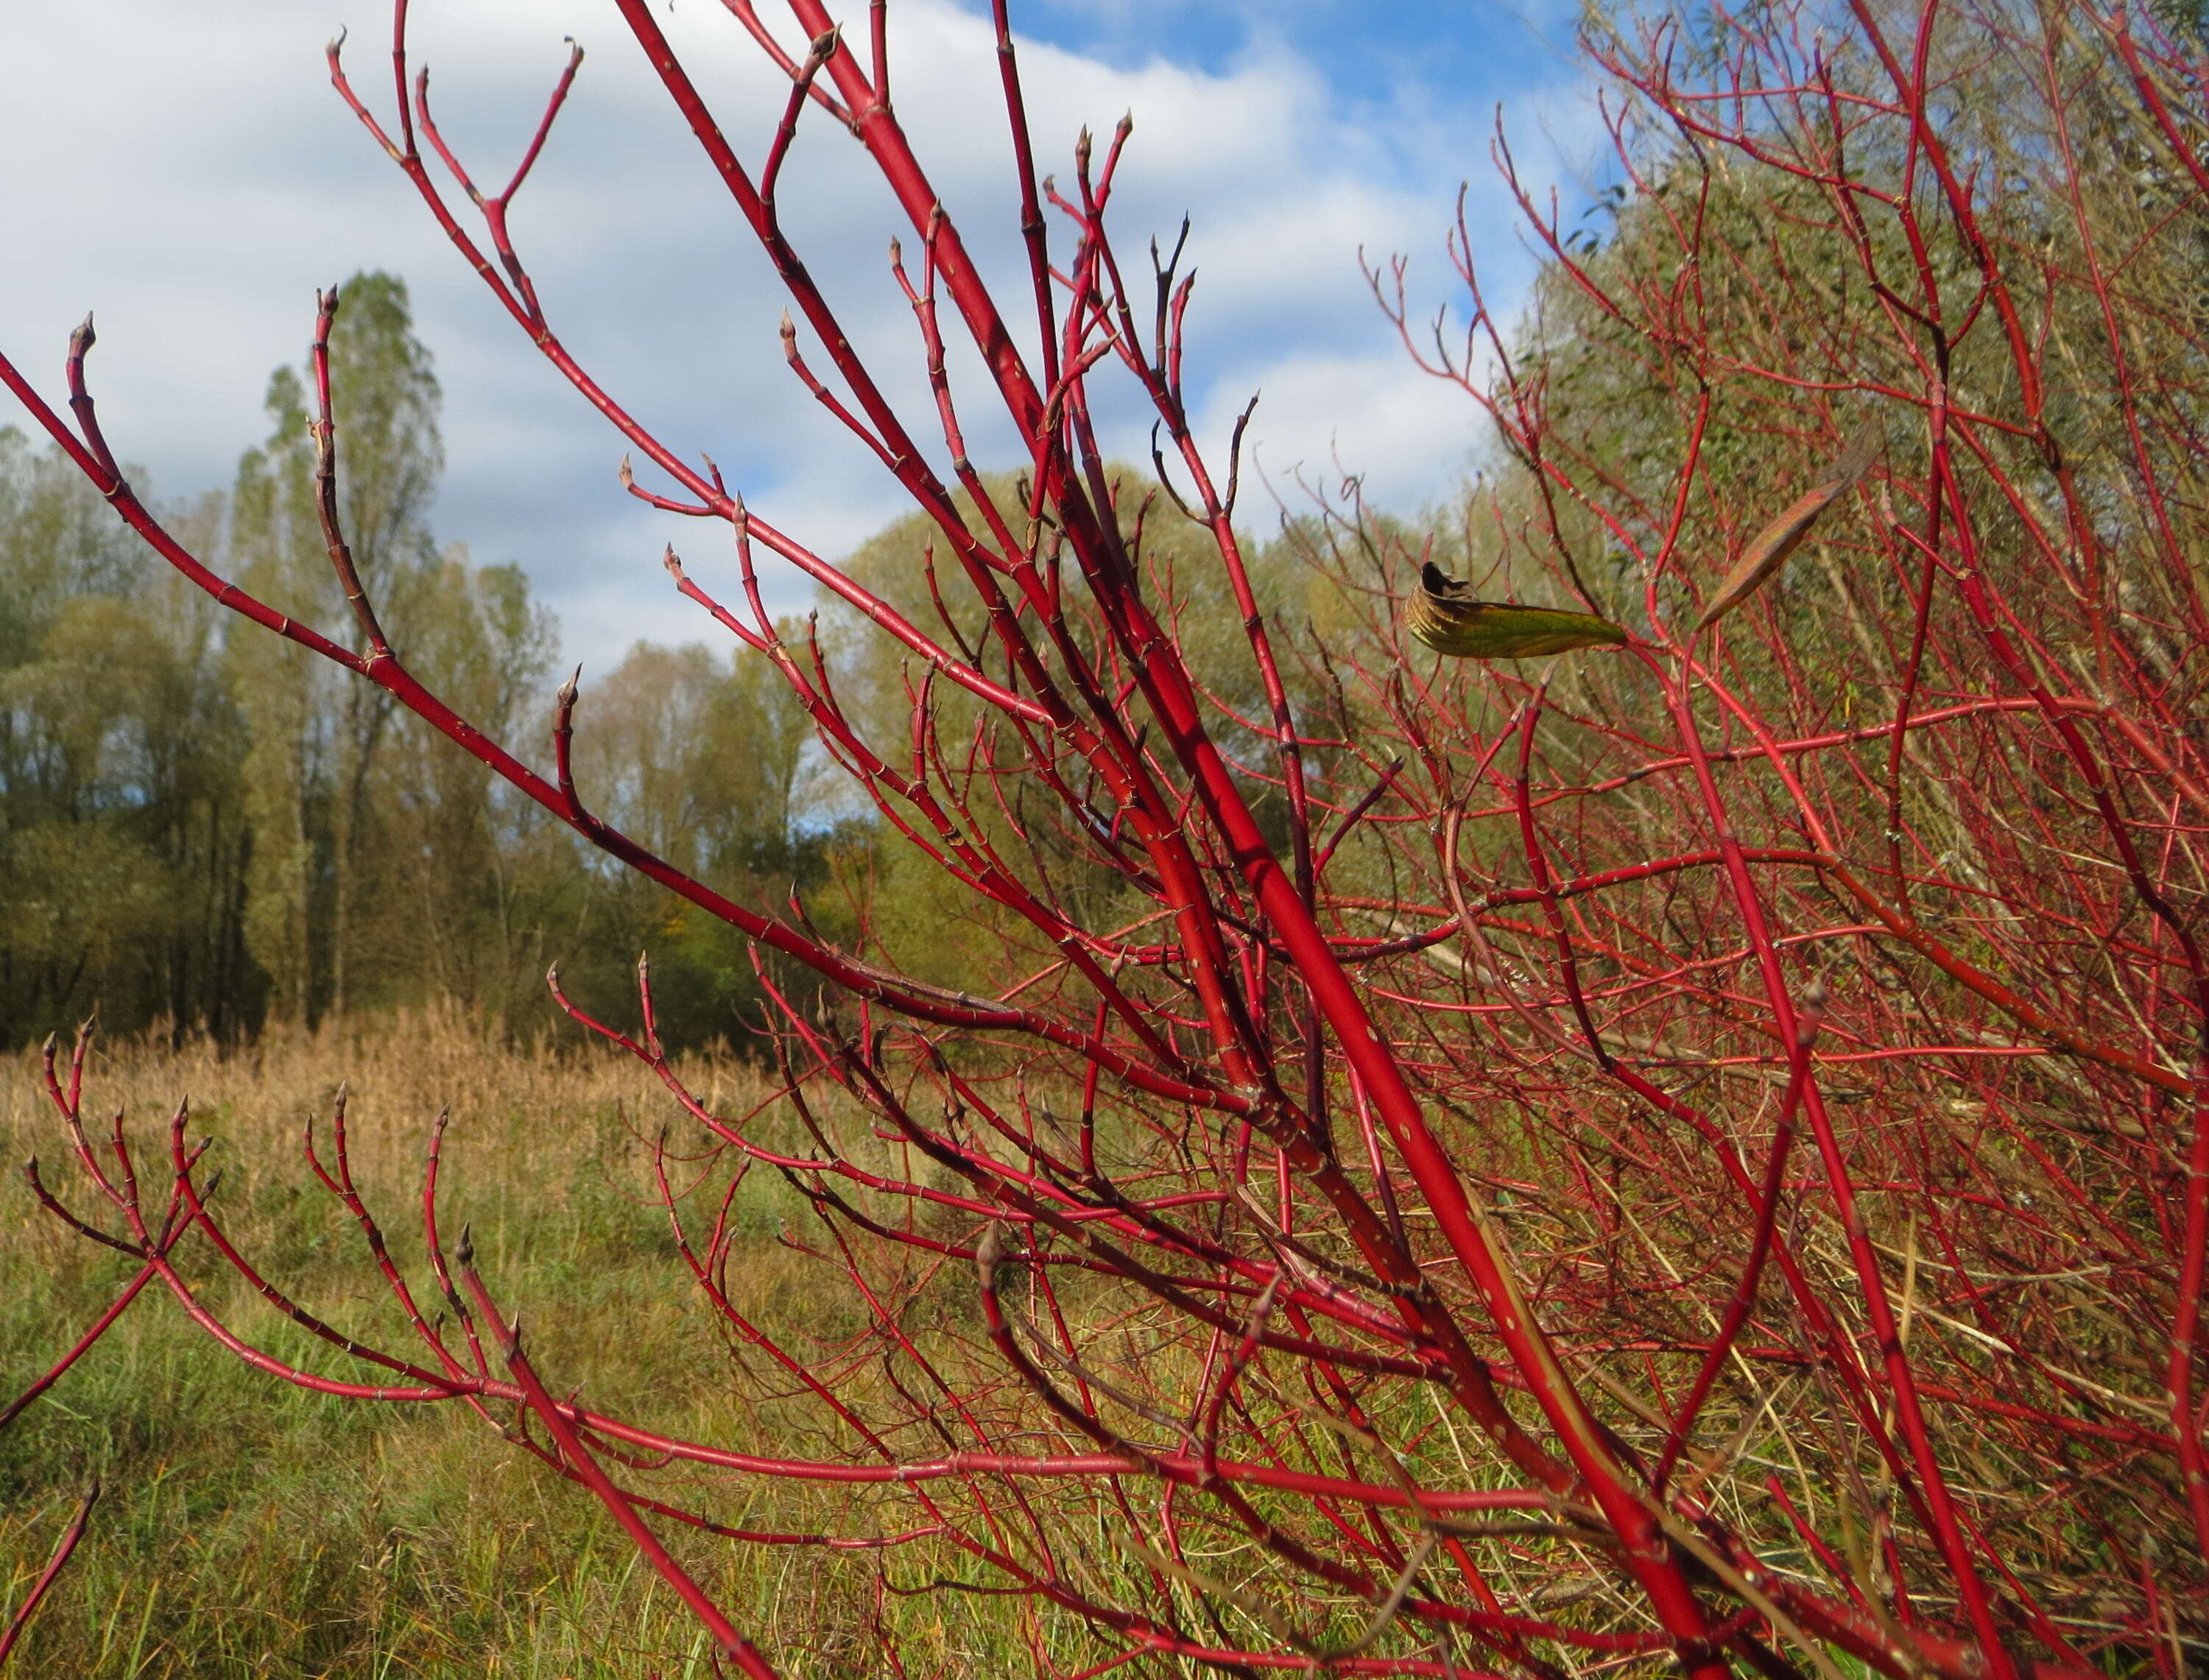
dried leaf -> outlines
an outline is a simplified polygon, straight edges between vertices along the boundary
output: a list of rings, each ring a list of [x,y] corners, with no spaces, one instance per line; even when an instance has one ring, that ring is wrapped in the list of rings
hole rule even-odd
[[[1760,532],[1706,605],[1694,628],[1700,632],[1755,593],[1780,568],[1821,515],[1868,471],[1877,455],[1881,437],[1876,420],[1868,420],[1860,426],[1842,452],[1828,463],[1812,488]]]
[[[1488,659],[1537,657],[1592,647],[1623,645],[1628,639],[1626,630],[1595,615],[1471,599],[1469,583],[1449,578],[1430,563],[1423,567],[1421,582],[1408,603],[1405,623],[1416,639],[1430,648],[1454,657]]]

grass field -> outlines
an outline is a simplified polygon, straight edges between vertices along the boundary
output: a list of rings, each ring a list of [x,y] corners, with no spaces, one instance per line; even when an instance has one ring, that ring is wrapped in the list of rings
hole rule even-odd
[[[16,1654],[16,1673],[111,1680],[184,1677],[677,1677],[707,1673],[701,1635],[597,1504],[459,1406],[369,1406],[311,1394],[249,1369],[208,1339],[155,1285],[94,1350],[0,1437],[0,1616],[22,1599],[89,1477],[105,1488],[87,1538]],[[241,1248],[297,1298],[335,1323],[398,1349],[406,1332],[347,1218],[315,1183],[297,1146],[303,1121],[326,1118],[338,1078],[350,1081],[356,1172],[403,1266],[420,1256],[412,1215],[432,1117],[451,1105],[442,1198],[451,1230],[470,1219],[487,1277],[521,1312],[546,1382],[671,1431],[754,1444],[798,1426],[733,1401],[725,1352],[684,1282],[633,1125],[650,1135],[675,1111],[660,1088],[632,1063],[584,1047],[500,1048],[458,1016],[429,1016],[344,1038],[274,1039],[250,1054],[99,1045],[87,1075],[87,1117],[123,1108],[149,1156],[183,1096],[226,1171],[217,1201]],[[912,1671],[1020,1672],[1030,1663],[1015,1603],[973,1594],[882,1595],[876,1578],[923,1581],[944,1563],[923,1543],[888,1554],[703,1545],[670,1537],[737,1621],[793,1676],[882,1672],[877,1613],[894,1624]],[[13,1171],[0,1198],[0,1385],[12,1399],[82,1331],[132,1274],[129,1261],[60,1229]],[[755,1174],[742,1192],[741,1305],[798,1346],[834,1338],[835,1306],[810,1290],[804,1262],[775,1241],[787,1191]],[[79,1213],[91,1211],[30,1055],[0,1063],[0,1135],[14,1163],[35,1152]],[[692,1494],[725,1521],[852,1532],[848,1496],[701,1478]],[[196,1238],[183,1265],[234,1327],[266,1347],[334,1376],[345,1365],[236,1282]],[[735,1061],[693,1066],[697,1090],[735,1104],[758,1076]]]
[[[90,1478],[104,1487],[87,1539],[34,1622],[9,1673],[81,1680],[202,1677],[529,1677],[531,1680],[701,1680],[711,1671],[699,1628],[596,1502],[465,1407],[331,1400],[251,1369],[214,1342],[155,1284],[92,1352],[0,1436],[0,1623],[22,1601]],[[271,1039],[250,1053],[96,1045],[85,1086],[87,1123],[123,1110],[151,1207],[160,1207],[167,1119],[183,1097],[223,1179],[213,1203],[236,1245],[296,1300],[364,1344],[419,1354],[350,1216],[316,1183],[299,1147],[304,1122],[326,1127],[339,1079],[348,1081],[354,1175],[427,1308],[435,1306],[418,1219],[424,1147],[448,1104],[439,1207],[448,1249],[466,1221],[491,1291],[522,1317],[532,1360],[552,1391],[666,1434],[761,1454],[848,1460],[864,1454],[778,1370],[727,1333],[693,1286],[654,1189],[650,1139],[695,1135],[665,1090],[633,1060],[575,1042],[515,1049],[453,1014],[394,1021],[356,1035]],[[668,1545],[785,1676],[984,1679],[1039,1672],[1038,1650],[1069,1675],[1125,1651],[1066,1613],[1039,1611],[942,1538],[871,1551],[732,1544],[659,1520]],[[780,1240],[822,1241],[806,1202],[770,1171],[754,1171],[732,1204],[731,1303],[797,1359],[828,1370],[904,1460],[932,1458],[951,1439],[928,1397],[869,1388],[886,1363],[846,1272]],[[0,1182],[0,1406],[12,1400],[112,1302],[135,1267],[60,1226],[16,1173]],[[723,1525],[860,1540],[922,1526],[913,1487],[844,1487],[662,1467],[623,1476]],[[2124,1633],[2094,1535],[2034,1519],[2043,1496],[1968,1410],[1941,1414],[1942,1442],[1971,1471],[1983,1508],[2032,1542],[2034,1587],[2083,1634]],[[1810,1380],[1782,1370],[1746,1400],[1707,1496],[1753,1514],[1756,1487],[1781,1472],[1834,1510],[1845,1540],[1858,1464],[1829,1442]],[[901,1264],[902,1247],[870,1264],[899,1328],[974,1397],[990,1441],[1041,1441],[990,1370],[971,1267]],[[1520,1540],[1484,1540],[1490,1576],[1593,1630],[1625,1626],[1598,1559],[1569,1535]],[[1141,1521],[1100,1522],[1084,1483],[1026,1483],[1019,1506],[1063,1538],[1062,1565],[1104,1599],[1137,1592]],[[281,1358],[325,1375],[377,1381],[276,1312],[194,1234],[176,1252],[179,1269],[232,1330]],[[1162,1394],[1195,1392],[1195,1354],[1073,1275],[1056,1297],[1123,1380],[1139,1367]],[[99,1219],[30,1054],[0,1060],[0,1147],[42,1159],[45,1180],[81,1214]],[[1478,1490],[1510,1478],[1428,1421],[1414,1393],[1381,1421],[1422,1484]],[[743,1114],[768,1093],[756,1069],[730,1060],[689,1062],[682,1077],[719,1114]],[[1342,1644],[1370,1617],[1363,1601],[1305,1596],[1297,1614]],[[2107,1476],[2108,1510],[2164,1525],[2146,1478]],[[794,1154],[809,1147],[780,1105],[747,1125],[748,1135]],[[855,1159],[876,1146],[869,1116],[822,1117]],[[1767,1520],[1764,1552],[1814,1581],[1818,1563]],[[2103,1653],[2116,1673],[2149,1672],[2161,1654],[2122,1638]],[[1142,1656],[1122,1673],[1195,1673],[1182,1659]],[[1799,1251],[1837,1275],[1843,1262],[1809,1231]],[[1669,1661],[1652,1654],[1604,1672],[1647,1680]],[[1617,1387],[1624,1430],[1648,1408]],[[1261,1508],[1293,1523],[1293,1502],[1258,1496]],[[1214,1549],[1208,1567],[1236,1568],[1242,1553]],[[1829,1647],[1835,1675],[1864,1671]]]

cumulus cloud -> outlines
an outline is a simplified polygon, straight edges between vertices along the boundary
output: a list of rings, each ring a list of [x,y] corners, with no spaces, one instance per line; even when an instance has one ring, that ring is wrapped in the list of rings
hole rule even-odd
[[[170,496],[220,485],[267,426],[259,407],[268,371],[304,348],[315,288],[359,267],[404,274],[446,391],[448,473],[436,526],[484,562],[519,561],[562,617],[571,655],[605,662],[634,637],[700,634],[655,563],[660,544],[712,545],[713,531],[642,509],[614,484],[621,443],[529,347],[327,85],[321,51],[342,20],[338,0],[80,0],[69,6],[0,10],[0,142],[17,162],[0,181],[12,259],[0,268],[0,346],[43,378],[55,372],[68,328],[90,306],[100,318],[95,378],[111,438]],[[1411,366],[1364,288],[1358,251],[1429,253],[1430,302],[1445,297],[1438,248],[1460,179],[1472,178],[1481,226],[1508,221],[1478,138],[1499,99],[1528,129],[1565,134],[1562,167],[1588,130],[1562,63],[1499,51],[1491,78],[1439,93],[1399,51],[1314,51],[1291,27],[1254,28],[1236,6],[1184,4],[1192,51],[1177,57],[1172,13],[1133,33],[1059,29],[1021,49],[1038,155],[1064,173],[1076,132],[1136,118],[1115,220],[1130,255],[1190,216],[1199,281],[1190,352],[1194,406],[1215,449],[1252,390],[1264,391],[1249,441],[1259,464],[1285,485],[1297,466],[1363,473],[1372,495],[1400,506],[1444,491],[1478,442],[1472,406]],[[803,394],[781,363],[774,280],[618,19],[599,0],[449,0],[415,8],[414,46],[446,132],[481,176],[503,178],[575,35],[591,52],[570,105],[515,215],[515,233],[563,338],[604,383],[680,451],[710,453],[767,516],[833,557],[901,510],[888,475]],[[892,9],[894,99],[942,196],[1009,304],[1026,291],[986,18],[948,0],[903,0]],[[785,180],[786,219],[858,346],[923,437],[931,433],[912,319],[886,271],[896,210],[846,135],[820,121],[803,131]],[[740,148],[756,157],[782,106],[782,88],[719,6],[680,0],[660,14]],[[341,0],[356,26],[348,65],[387,114],[393,102],[379,0]],[[955,363],[977,460],[1010,461],[1012,443],[969,356]],[[1100,409],[1113,448],[1141,456],[1148,419],[1125,392]],[[1508,237],[1490,254],[1507,295],[1532,266]],[[794,577],[777,585],[786,605],[805,596]]]

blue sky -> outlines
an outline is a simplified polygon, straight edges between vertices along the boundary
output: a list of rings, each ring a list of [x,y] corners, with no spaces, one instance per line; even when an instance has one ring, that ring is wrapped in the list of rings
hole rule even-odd
[[[1027,36],[1128,68],[1161,56],[1217,76],[1259,51],[1285,50],[1317,67],[1340,109],[1364,114],[1385,139],[1389,117],[1409,98],[1432,111],[1454,113],[1484,136],[1496,101],[1532,82],[1550,82],[1571,71],[1573,8],[1534,0],[1041,0],[1015,12],[1016,27]]]
[[[266,429],[259,405],[269,370],[304,347],[315,288],[362,267],[403,274],[446,390],[448,472],[436,526],[481,562],[519,561],[561,617],[570,653],[602,669],[636,636],[689,640],[707,631],[665,588],[659,547],[708,543],[700,526],[652,515],[617,491],[618,441],[530,351],[327,86],[321,45],[346,22],[362,85],[388,100],[382,0],[75,0],[69,7],[0,7],[0,146],[39,163],[1,175],[0,346],[51,382],[68,329],[90,307],[101,324],[94,378],[110,438],[169,497],[219,486]],[[1499,105],[1523,165],[1573,196],[1600,154],[1594,108],[1569,54],[1570,11],[1556,0],[1384,4],[1332,0],[1014,0],[1037,148],[1045,167],[1064,167],[1077,129],[1135,115],[1117,227],[1130,253],[1189,214],[1200,278],[1189,351],[1195,412],[1214,449],[1254,389],[1263,395],[1251,435],[1258,473],[1291,502],[1298,478],[1360,473],[1378,500],[1405,507],[1448,493],[1482,439],[1472,404],[1412,370],[1364,288],[1357,261],[1408,254],[1420,310],[1454,300],[1442,243],[1464,180],[1491,294],[1508,304],[1532,270],[1487,154]],[[795,386],[778,352],[779,297],[606,0],[415,0],[415,37],[448,133],[485,173],[504,173],[574,33],[591,52],[570,107],[514,221],[561,331],[592,369],[681,450],[710,452],[766,515],[834,557],[900,511],[894,484]],[[892,0],[894,78],[900,113],[971,244],[1020,288],[985,3]],[[929,412],[910,322],[882,261],[897,219],[846,135],[823,124],[803,132],[791,163],[791,220],[858,344],[924,431]],[[740,148],[755,156],[781,101],[749,45],[711,0],[672,0],[663,13]],[[1107,398],[1102,411],[1114,447],[1139,455],[1147,426],[1132,402]],[[975,389],[966,408],[978,460],[1010,459]]]

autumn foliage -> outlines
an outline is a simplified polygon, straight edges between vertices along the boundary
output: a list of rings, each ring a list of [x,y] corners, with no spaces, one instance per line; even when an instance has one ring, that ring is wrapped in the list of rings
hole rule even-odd
[[[590,695],[561,691],[541,772],[425,685],[359,581],[333,487],[322,525],[352,623],[307,625],[208,569],[133,496],[99,428],[77,341],[59,407],[7,364],[0,377],[167,563],[244,618],[376,687],[587,840],[755,941],[776,1018],[777,1110],[721,1112],[664,1055],[646,971],[633,1022],[569,1013],[661,1076],[688,1124],[656,1146],[680,1274],[720,1315],[733,1384],[810,1418],[816,1451],[782,1457],[604,1413],[532,1360],[527,1320],[556,1313],[441,1226],[433,1144],[417,1264],[401,1265],[349,1175],[342,1125],[310,1156],[416,1330],[413,1345],[364,1348],[229,1243],[184,1111],[161,1141],[95,1137],[65,1054],[49,1077],[83,1183],[33,1182],[54,1216],[127,1251],[212,1337],[280,1380],[362,1400],[467,1406],[600,1500],[743,1673],[774,1671],[662,1535],[870,1552],[884,1587],[1025,1598],[1038,1673],[1167,1667],[1554,1677],[1604,1669],[2005,1679],[2189,1669],[2209,1647],[2209,1406],[2197,1354],[2209,1218],[2209,973],[2198,943],[2209,767],[2205,704],[2209,57],[2181,24],[2140,9],[1778,5],[1625,19],[1591,36],[1616,142],[1610,214],[1577,221],[1520,194],[1549,267],[1525,320],[1487,312],[1475,226],[1451,240],[1472,307],[1424,327],[1416,274],[1374,275],[1411,352],[1495,422],[1495,465],[1455,520],[1424,530],[1324,493],[1254,545],[1236,456],[1199,449],[1183,382],[1201,314],[1175,261],[1107,232],[1115,178],[1141,162],[1127,127],[1041,174],[1002,3],[996,8],[1008,172],[1028,271],[986,280],[895,119],[881,4],[846,33],[816,0],[792,0],[794,34],[726,7],[790,80],[778,124],[715,111],[639,0],[617,9],[790,292],[789,365],[926,521],[919,554],[833,565],[573,360],[507,220],[581,62],[575,57],[503,186],[448,149],[406,54],[403,0],[382,99],[331,57],[340,92],[517,323],[632,452],[635,495],[701,521],[673,587],[784,683],[884,836],[847,939],[799,900],[729,896],[595,814],[576,765]],[[905,214],[888,278],[910,302],[934,412],[902,414],[852,347],[777,211],[799,123],[844,125]],[[747,1177],[780,1174],[818,1218],[787,1236],[864,1318],[828,1355],[774,1340],[730,1298]],[[1488,599],[1622,627],[1538,661],[1440,657],[1404,624],[1425,565]],[[202,1304],[173,1256],[202,1243],[334,1351],[311,1369],[250,1346]],[[695,1491],[701,1471],[850,1489],[837,1533],[749,1531]],[[754,565],[765,551],[798,566],[891,659],[858,677],[839,641],[775,624]],[[1107,462],[1091,394],[1131,380],[1159,421],[1151,475]],[[1027,454],[987,479],[966,456],[960,412],[985,402],[1010,416]],[[326,378],[314,395],[325,483],[342,467]],[[882,883],[921,877],[939,911],[917,925]],[[978,351],[987,382],[953,388],[948,337]]]

